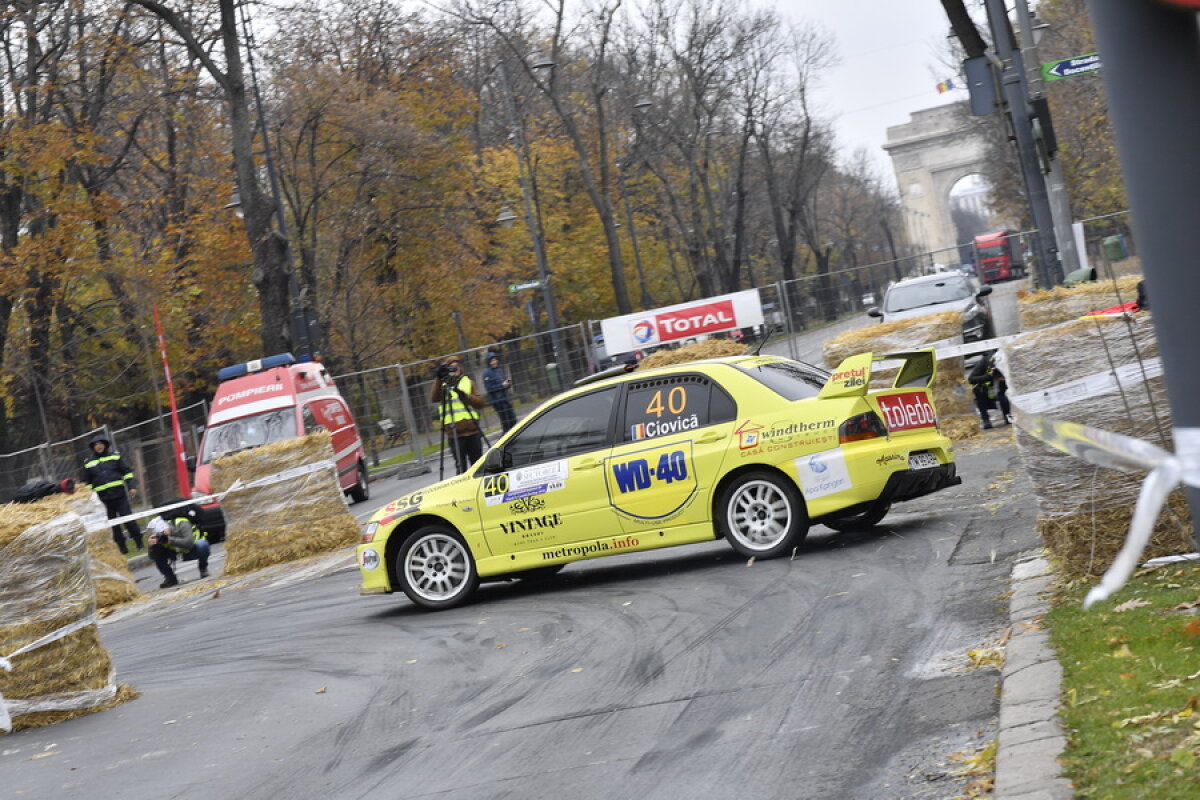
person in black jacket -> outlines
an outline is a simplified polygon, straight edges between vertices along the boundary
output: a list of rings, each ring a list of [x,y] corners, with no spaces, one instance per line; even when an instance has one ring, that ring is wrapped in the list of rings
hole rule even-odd
[[[95,455],[84,464],[83,482],[96,492],[106,509],[109,520],[131,514],[130,499],[136,492],[133,473],[119,453],[111,449],[111,441],[103,434],[98,434],[89,441],[89,446]],[[136,548],[142,548],[142,534],[136,520],[127,520],[124,525]],[[112,527],[114,541],[123,554],[127,554],[128,550],[120,524]]]
[[[502,432],[505,433],[516,424],[516,416],[511,402],[508,396],[512,383],[511,379],[506,376],[500,365],[500,358],[497,353],[491,352],[487,360],[487,367],[483,371],[483,380],[488,400],[499,416],[502,426]]]
[[[1007,384],[1004,376],[995,363],[995,351],[990,351],[981,356],[968,376],[968,381],[972,384],[975,403],[981,418],[982,427],[989,430],[993,427],[990,419],[989,410],[998,406],[1003,416],[1003,421],[1006,425],[1012,422],[1011,408],[1007,395]]]

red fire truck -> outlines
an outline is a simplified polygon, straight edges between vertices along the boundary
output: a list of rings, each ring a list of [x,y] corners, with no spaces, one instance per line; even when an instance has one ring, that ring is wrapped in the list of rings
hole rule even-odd
[[[1025,276],[1025,270],[1018,256],[1014,254],[1014,244],[1019,244],[1014,231],[1003,230],[980,235],[974,237],[976,268],[977,275],[986,284]]]

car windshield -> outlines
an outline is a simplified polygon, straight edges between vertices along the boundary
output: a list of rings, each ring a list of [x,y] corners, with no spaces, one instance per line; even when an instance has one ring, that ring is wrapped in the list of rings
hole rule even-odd
[[[236,419],[207,428],[199,464],[207,464],[222,455],[294,437],[296,433],[294,406],[283,408]]]
[[[745,372],[788,400],[798,400],[816,397],[828,379],[829,374],[812,366],[788,361],[766,363],[754,366],[738,366]]]
[[[993,245],[995,246],[981,247],[977,248],[978,255],[982,258],[989,258],[998,257],[1006,255],[1006,248],[1002,245]]]
[[[973,293],[970,283],[964,278],[951,278],[943,280],[906,284],[896,284],[889,289],[885,301],[885,311],[893,313],[922,307],[963,300],[971,297]]]

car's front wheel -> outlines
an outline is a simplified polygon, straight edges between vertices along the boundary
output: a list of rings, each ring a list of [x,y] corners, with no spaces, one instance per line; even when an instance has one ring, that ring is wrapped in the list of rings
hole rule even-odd
[[[822,524],[838,532],[845,532],[866,530],[878,524],[890,511],[891,503],[883,500],[875,500],[864,509],[856,513],[835,518],[822,519]]]
[[[790,552],[801,543],[807,535],[809,523],[803,501],[796,487],[782,476],[767,471],[754,471],[739,476],[723,490],[717,505],[717,520],[722,533],[736,552],[744,556],[764,559],[777,557]]]
[[[478,585],[479,579],[473,559],[467,545],[457,533],[443,525],[428,525],[413,532],[405,541],[396,556],[396,577],[401,589],[416,604],[428,609],[445,609],[461,604],[472,594]]]

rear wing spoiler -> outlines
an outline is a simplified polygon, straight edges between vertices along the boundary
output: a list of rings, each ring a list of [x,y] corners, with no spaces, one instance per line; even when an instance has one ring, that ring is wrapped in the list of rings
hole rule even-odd
[[[891,369],[897,366],[894,362],[900,362],[890,388],[930,388],[936,376],[936,355],[932,348],[918,350],[883,354],[863,353],[848,357],[835,369],[817,396],[824,399],[867,395],[869,390],[873,373],[881,368]]]

